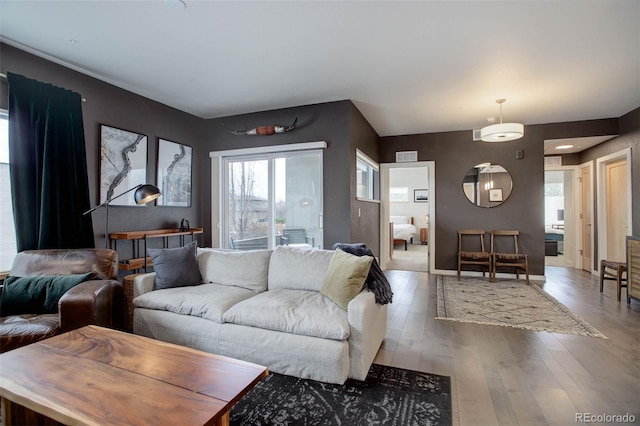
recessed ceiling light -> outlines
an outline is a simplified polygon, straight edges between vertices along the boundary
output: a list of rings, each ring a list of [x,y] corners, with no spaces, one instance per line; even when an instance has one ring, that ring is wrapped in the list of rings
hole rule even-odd
[[[560,145],[555,147],[555,149],[559,150],[563,150],[572,148],[575,146],[570,144],[568,145]]]

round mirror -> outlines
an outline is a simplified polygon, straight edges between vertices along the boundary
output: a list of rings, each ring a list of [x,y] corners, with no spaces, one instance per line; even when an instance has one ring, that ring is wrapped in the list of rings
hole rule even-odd
[[[463,191],[468,200],[475,205],[483,207],[496,207],[503,203],[510,196],[512,189],[512,180],[510,175],[505,168],[497,164],[487,163],[482,163],[476,165],[466,173],[463,182]]]

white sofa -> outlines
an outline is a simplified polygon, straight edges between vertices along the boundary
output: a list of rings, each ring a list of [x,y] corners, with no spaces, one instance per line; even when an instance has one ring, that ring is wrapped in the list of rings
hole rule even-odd
[[[326,382],[343,384],[347,378],[364,380],[386,333],[387,306],[375,303],[374,294],[366,289],[358,293],[349,303],[346,311],[320,292],[334,252],[328,250],[296,248],[279,246],[275,250],[231,251],[198,248],[197,261],[203,281],[201,285],[154,290],[155,273],[144,274],[134,278],[134,333],[160,340],[264,365],[273,372]]]

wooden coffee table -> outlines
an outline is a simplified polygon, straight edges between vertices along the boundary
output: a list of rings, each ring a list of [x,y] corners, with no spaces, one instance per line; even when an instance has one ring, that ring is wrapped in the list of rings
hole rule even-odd
[[[262,366],[96,326],[86,326],[0,355],[0,395],[2,399],[2,424],[40,424],[123,425],[225,425],[229,423],[229,412],[232,406],[258,382],[268,374],[268,370]]]

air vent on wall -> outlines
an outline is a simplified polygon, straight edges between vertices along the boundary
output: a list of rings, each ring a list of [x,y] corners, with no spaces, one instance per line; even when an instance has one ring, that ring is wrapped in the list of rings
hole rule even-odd
[[[396,162],[416,162],[418,157],[417,155],[417,151],[404,151],[402,152],[396,152]]]
[[[561,166],[562,164],[562,157],[560,156],[545,156],[544,159],[544,166]]]
[[[473,141],[477,141],[481,140],[481,129],[473,129],[472,131],[473,137]]]

